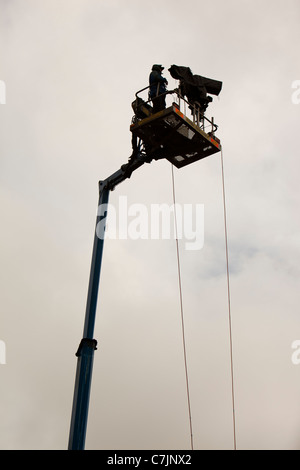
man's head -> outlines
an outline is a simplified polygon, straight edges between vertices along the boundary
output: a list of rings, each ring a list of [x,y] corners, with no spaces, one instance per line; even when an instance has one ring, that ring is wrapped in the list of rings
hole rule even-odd
[[[158,64],[155,64],[152,66],[152,70],[155,70],[161,72],[165,69],[164,68],[163,66]]]

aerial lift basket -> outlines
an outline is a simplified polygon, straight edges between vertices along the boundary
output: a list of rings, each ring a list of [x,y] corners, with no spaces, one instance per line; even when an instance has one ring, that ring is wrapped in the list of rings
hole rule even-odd
[[[173,105],[154,114],[149,111],[148,116],[134,122],[130,127],[132,134],[143,141],[146,148],[146,152],[151,155],[154,159],[160,159],[165,158],[178,168],[182,167],[218,152],[221,150],[221,144],[219,140],[215,135],[216,125],[203,116],[199,119],[193,119],[197,122],[194,122],[181,112],[177,103],[173,103]],[[209,132],[204,131],[204,121],[208,122],[210,128]]]

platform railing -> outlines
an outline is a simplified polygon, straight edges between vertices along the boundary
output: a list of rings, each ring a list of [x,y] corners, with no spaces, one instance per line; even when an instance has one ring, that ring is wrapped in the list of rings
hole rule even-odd
[[[175,95],[177,102],[175,102],[178,106],[180,111],[186,116],[187,114],[187,109],[189,109],[191,114],[192,122],[205,132],[213,135],[217,131],[218,127],[214,122],[214,118],[210,119],[206,117],[204,112],[201,112],[200,107],[200,103],[196,102],[193,104],[188,101],[181,93],[179,88],[171,90],[167,90],[166,92],[159,94],[159,84],[158,84],[156,97],[164,96]],[[138,90],[135,94],[136,98],[142,98],[138,95],[146,90],[150,90],[150,85]],[[152,101],[149,97],[149,92],[148,94],[147,100],[143,100],[143,103],[151,105]],[[174,97],[172,101],[174,102]]]

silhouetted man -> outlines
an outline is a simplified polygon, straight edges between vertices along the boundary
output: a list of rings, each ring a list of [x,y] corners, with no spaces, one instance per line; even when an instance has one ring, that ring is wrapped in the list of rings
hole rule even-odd
[[[166,87],[168,83],[166,78],[162,77],[162,72],[165,68],[161,65],[155,64],[152,66],[152,70],[149,77],[149,83],[150,87],[149,96],[153,104],[153,112],[155,113],[162,110],[166,108],[166,95],[164,94],[166,91]]]

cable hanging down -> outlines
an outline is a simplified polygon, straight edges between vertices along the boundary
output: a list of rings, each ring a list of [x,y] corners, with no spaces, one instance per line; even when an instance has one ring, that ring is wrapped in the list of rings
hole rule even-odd
[[[228,310],[229,333],[230,355],[230,365],[231,387],[232,408],[233,430],[233,442],[234,450],[237,450],[236,437],[236,428],[235,405],[234,378],[233,355],[232,324],[231,310],[230,291],[229,268],[228,241],[226,208],[225,185],[224,169],[223,154],[221,149],[221,163],[222,183],[223,205],[224,221],[225,243],[226,268],[227,286]],[[189,385],[188,370],[187,363],[186,346],[184,322],[183,303],[181,277],[181,271],[178,238],[177,227],[176,204],[174,170],[173,165],[171,166],[172,172],[172,185],[174,209],[175,229],[177,264],[180,301],[181,319],[182,334],[185,371],[186,384],[188,408],[190,432],[191,449],[194,450],[192,420]]]
[[[221,148],[221,166],[222,180],[223,202],[224,221],[225,241],[226,269],[227,281],[227,287],[228,309],[229,332],[230,352],[230,362],[231,384],[232,407],[233,429],[233,438],[234,450],[238,449],[237,448],[236,441],[236,428],[235,405],[234,380],[233,354],[232,328],[231,306],[230,297],[229,267],[228,245],[227,222],[226,209],[225,186],[224,167],[223,156],[223,152]]]
[[[189,385],[188,373],[187,360],[186,350],[185,331],[184,324],[183,303],[182,291],[181,278],[181,272],[179,250],[178,238],[177,227],[176,206],[175,187],[174,174],[173,165],[171,165],[172,177],[172,182],[173,202],[174,206],[175,232],[176,245],[177,263],[178,276],[179,292],[180,301],[181,321],[182,336],[183,346],[183,350],[185,370],[186,387],[187,395],[187,401],[189,418],[190,438],[191,446],[191,450],[194,450],[192,421],[191,410],[190,396]]]

